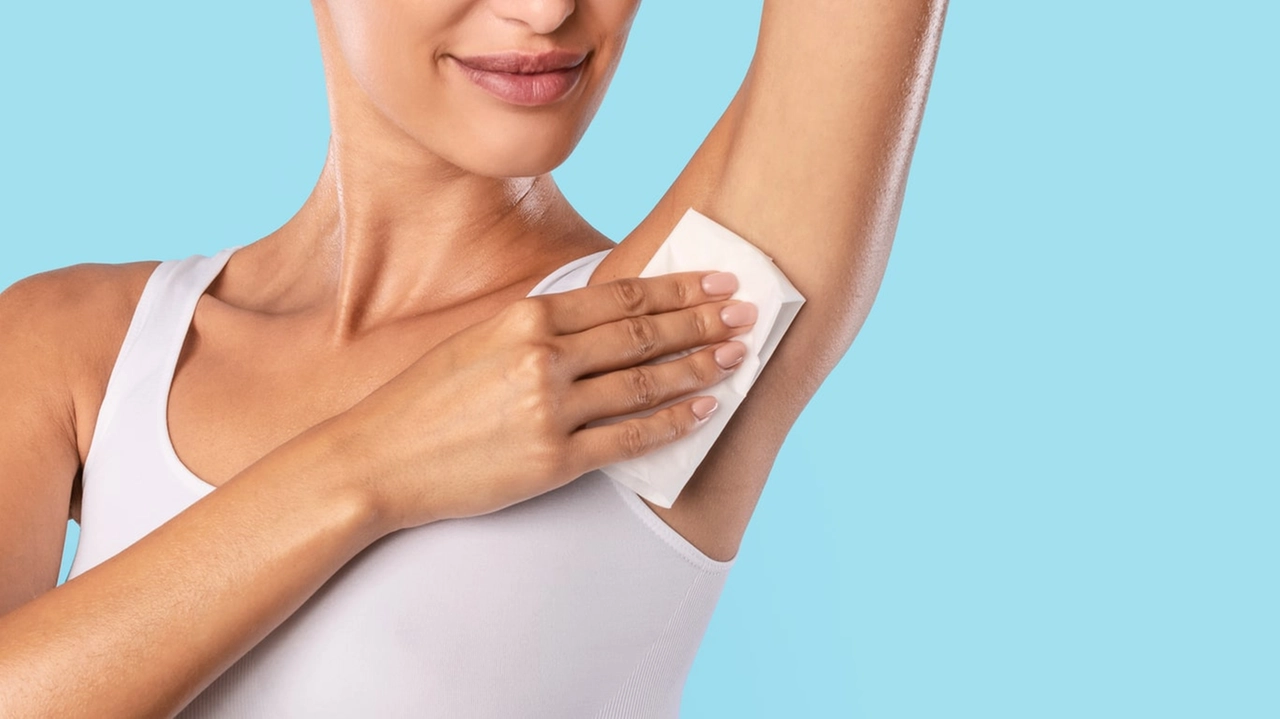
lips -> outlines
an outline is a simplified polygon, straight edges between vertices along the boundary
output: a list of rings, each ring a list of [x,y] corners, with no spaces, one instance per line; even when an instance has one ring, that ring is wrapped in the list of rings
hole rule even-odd
[[[581,63],[588,53],[565,50],[555,50],[538,54],[531,54],[512,52],[461,57],[454,57],[462,64],[479,71],[521,74],[535,74],[570,69]]]
[[[464,75],[483,90],[508,103],[524,106],[535,106],[553,103],[567,95],[577,84],[581,77],[588,52],[553,51],[536,55],[509,53],[462,57],[450,56]]]

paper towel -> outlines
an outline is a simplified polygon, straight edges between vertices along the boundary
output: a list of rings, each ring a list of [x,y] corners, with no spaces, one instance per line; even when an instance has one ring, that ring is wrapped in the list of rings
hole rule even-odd
[[[717,409],[704,424],[683,437],[638,457],[603,467],[600,470],[658,506],[670,508],[737,409],[805,300],[767,255],[746,240],[690,207],[638,276],[647,277],[683,271],[727,271],[736,274],[740,286],[731,299],[753,302],[758,307],[758,319],[749,331],[734,337],[748,348],[743,362],[725,379],[712,387],[679,397],[654,408],[622,416],[599,419],[586,425],[591,428],[647,415],[694,396],[713,395],[718,401]],[[654,364],[680,358],[703,347],[696,347],[653,359],[643,364]]]

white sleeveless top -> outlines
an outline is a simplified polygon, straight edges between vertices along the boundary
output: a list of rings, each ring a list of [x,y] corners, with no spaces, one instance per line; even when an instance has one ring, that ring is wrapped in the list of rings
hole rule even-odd
[[[553,491],[485,516],[441,521],[388,534],[352,559],[283,623],[189,704],[179,717],[355,717],[474,718],[677,717],[685,680],[733,562],[710,559],[661,520],[636,494],[597,470]],[[166,417],[169,388],[197,303],[239,245],[211,255],[161,262],[147,282],[111,374],[84,469],[80,542],[68,576],[78,576],[131,544],[216,488],[194,475],[178,458],[169,438]],[[571,261],[541,281],[530,295],[582,288],[609,249]]]

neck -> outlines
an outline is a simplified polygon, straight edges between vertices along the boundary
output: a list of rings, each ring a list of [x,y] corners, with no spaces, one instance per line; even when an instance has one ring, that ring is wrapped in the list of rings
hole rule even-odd
[[[437,312],[514,285],[529,284],[570,259],[611,245],[573,211],[549,174],[525,178],[489,178],[445,168],[446,163],[396,163],[344,151],[341,142],[335,138],[315,188],[295,216],[262,243],[259,266],[272,268],[269,291],[279,309],[324,314],[326,332],[342,343],[372,328],[410,317]]]

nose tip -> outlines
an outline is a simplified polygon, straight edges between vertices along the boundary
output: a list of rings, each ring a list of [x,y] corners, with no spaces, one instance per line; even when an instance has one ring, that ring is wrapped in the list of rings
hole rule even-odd
[[[576,9],[575,0],[513,0],[507,4],[506,17],[521,22],[538,34],[550,34],[563,25]]]

